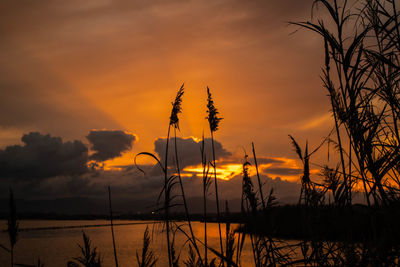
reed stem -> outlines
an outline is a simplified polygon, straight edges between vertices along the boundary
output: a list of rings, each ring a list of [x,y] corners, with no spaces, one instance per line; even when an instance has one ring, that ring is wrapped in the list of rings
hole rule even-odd
[[[256,155],[254,143],[252,141],[252,148],[254,160],[256,169],[258,182],[259,188],[260,196],[262,203],[263,209],[267,208],[266,207],[264,198],[263,193],[262,186],[259,173],[257,160]]]
[[[183,200],[185,212],[192,240],[191,241],[201,262],[201,265],[203,265],[201,255],[198,248],[194,234],[192,226],[189,212],[185,195],[185,193],[181,177],[180,170],[179,160],[178,156],[177,143],[176,131],[176,127],[174,127],[174,138],[175,152],[175,156],[177,171],[179,182]]]
[[[111,199],[111,190],[109,185],[108,187],[109,204],[110,220],[111,232],[112,234],[113,248],[115,263],[116,267],[118,267],[118,260],[116,248],[115,237],[114,235],[113,220],[112,204]]]
[[[172,257],[171,253],[170,236],[169,214],[169,200],[168,179],[168,151],[169,145],[170,131],[171,125],[169,124],[166,142],[165,162],[164,169],[164,204],[165,218],[167,243],[168,253],[169,267],[172,267]]]
[[[213,159],[214,177],[215,191],[216,197],[217,217],[219,234],[220,244],[221,255],[224,255],[223,244],[222,238],[221,223],[220,209],[219,204],[219,200],[218,187],[216,171],[216,162],[215,151],[214,140],[213,131],[211,131],[212,151],[213,155]],[[224,266],[223,258],[222,261],[222,265]]]

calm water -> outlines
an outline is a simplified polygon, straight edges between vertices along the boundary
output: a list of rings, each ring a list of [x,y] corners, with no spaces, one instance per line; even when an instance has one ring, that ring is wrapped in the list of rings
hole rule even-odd
[[[103,266],[114,266],[114,260],[110,227],[98,227],[81,229],[77,228],[71,229],[43,230],[36,231],[20,232],[18,241],[15,250],[15,263],[32,264],[39,258],[44,263],[46,267],[57,267],[66,266],[66,263],[74,257],[80,256],[80,250],[77,244],[82,244],[82,229],[89,236],[100,255],[103,260]],[[151,246],[158,258],[157,266],[167,266],[165,235],[162,231],[162,225],[158,223],[154,224],[149,221],[115,221],[115,223],[139,223],[134,225],[115,226],[114,230],[116,239],[119,264],[122,267],[126,267],[137,266],[136,256],[136,252],[142,248],[143,234],[147,225],[153,230],[153,241]],[[104,220],[78,221],[58,221],[48,220],[44,221],[30,220],[20,221],[20,228],[51,227],[66,226],[107,224],[109,222]],[[218,225],[214,223],[208,223],[208,243],[217,250],[219,246]],[[243,250],[241,261],[243,266],[252,266],[253,262],[252,257],[251,246],[248,241]],[[186,240],[183,234],[176,234],[176,249],[181,251],[180,262],[187,259],[187,252],[186,248],[180,249]],[[203,240],[204,234],[204,224],[195,221],[193,224],[196,237]],[[9,266],[9,254],[0,248],[0,266]],[[7,234],[0,232],[0,244],[10,247]],[[6,221],[0,221],[0,230],[6,229]]]

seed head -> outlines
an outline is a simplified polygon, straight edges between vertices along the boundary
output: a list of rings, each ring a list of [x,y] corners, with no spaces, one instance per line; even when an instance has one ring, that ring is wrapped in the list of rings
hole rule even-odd
[[[182,108],[181,105],[182,101],[182,97],[184,93],[184,84],[182,84],[182,85],[178,91],[174,102],[172,102],[172,106],[173,106],[171,113],[170,120],[170,124],[179,130],[179,121],[178,114],[182,112]]]
[[[218,130],[219,122],[223,119],[219,117],[218,116],[219,112],[218,111],[215,107],[214,105],[214,101],[212,100],[212,96],[208,87],[207,88],[208,100],[207,107],[208,111],[207,109],[208,116],[206,118],[209,122],[209,124],[211,132],[214,132]]]

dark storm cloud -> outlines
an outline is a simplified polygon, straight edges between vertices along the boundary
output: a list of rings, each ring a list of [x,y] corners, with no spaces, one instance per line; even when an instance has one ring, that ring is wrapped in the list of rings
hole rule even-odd
[[[201,164],[201,140],[197,141],[190,137],[188,138],[183,138],[177,137],[177,145],[179,162],[182,169],[188,166],[193,166]],[[162,162],[164,162],[165,158],[166,138],[157,138],[154,143],[155,147],[154,150],[159,156]],[[231,153],[224,148],[220,142],[214,140],[215,154],[217,160],[226,158],[232,155]],[[172,163],[176,161],[175,158],[175,147],[174,140],[175,139],[171,138],[169,144],[169,156],[168,160]],[[205,138],[205,146],[206,156],[208,161],[212,160],[211,142],[211,138]]]
[[[80,175],[87,172],[88,149],[81,141],[63,142],[61,137],[53,137],[49,135],[44,135],[37,132],[33,132],[23,135],[21,140],[25,145],[15,145],[6,147],[4,150],[0,150],[0,177],[28,179],[35,178],[45,178],[63,175]]]
[[[115,158],[121,156],[123,152],[125,152],[131,149],[133,143],[136,139],[135,135],[118,130],[92,130],[86,138],[88,139],[92,146],[91,150],[96,151],[90,158],[97,161],[103,161]]]

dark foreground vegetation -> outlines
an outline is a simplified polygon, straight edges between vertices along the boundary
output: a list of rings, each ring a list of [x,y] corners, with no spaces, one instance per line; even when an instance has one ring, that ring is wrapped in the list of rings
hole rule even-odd
[[[396,206],[389,207],[369,208],[365,206],[357,205],[346,207],[321,206],[319,207],[294,206],[277,206],[257,214],[257,217],[249,219],[242,227],[242,231],[272,237],[295,240],[309,240],[316,237],[321,240],[330,241],[356,242],[362,242],[377,236],[387,240],[391,239],[393,243],[399,243],[400,233],[398,226],[400,222],[400,207]]]
[[[290,135],[290,140],[303,166],[302,185],[297,206],[278,207],[272,189],[265,190],[260,180],[254,143],[252,149],[253,167],[248,161],[248,155],[244,155],[242,191],[241,220],[239,230],[231,227],[228,204],[221,205],[218,194],[217,164],[214,147],[214,136],[219,128],[221,118],[208,88],[207,118],[212,142],[212,148],[206,148],[203,141],[200,149],[203,169],[204,236],[195,236],[191,224],[194,218],[187,207],[185,192],[180,173],[179,152],[176,140],[184,88],[180,88],[174,101],[168,125],[166,150],[163,162],[155,155],[147,152],[139,153],[136,158],[144,156],[153,158],[164,175],[163,188],[157,201],[158,205],[157,211],[163,220],[167,245],[164,253],[168,255],[168,266],[241,266],[241,254],[244,242],[250,242],[255,266],[398,266],[400,262],[399,220],[400,216],[400,143],[399,120],[400,116],[399,81],[400,31],[399,2],[395,0],[364,0],[360,1],[316,0],[313,5],[314,17],[312,21],[291,23],[298,27],[310,30],[321,36],[324,55],[321,79],[330,99],[334,127],[318,148],[310,149],[307,144],[303,147]],[[207,197],[211,191],[215,195],[216,211],[215,218],[218,225],[219,243],[217,247],[209,247],[207,240]],[[83,233],[82,255],[72,259],[67,266],[101,266],[101,259],[87,236]],[[11,266],[17,266],[12,259],[18,238],[18,226],[12,192],[10,194],[10,213],[8,224],[10,247],[1,246],[10,256]],[[142,249],[136,255],[138,266],[155,266],[158,262],[156,253],[152,251],[149,231],[145,230]],[[319,164],[322,176],[310,177],[311,156],[323,147],[330,151],[326,164]],[[186,235],[189,258],[181,259],[176,250],[174,243],[176,233]],[[172,207],[182,204],[187,225],[187,232],[173,220]],[[356,205],[352,202],[356,191],[364,195],[365,205]],[[111,190],[109,190],[110,226],[113,232],[113,219]],[[174,146],[174,165],[169,162],[169,147]],[[114,247],[115,266],[118,266],[118,252],[115,248],[116,240],[111,236]],[[249,168],[255,168],[257,176],[252,179],[249,175]],[[211,158],[207,156],[207,149],[211,150]],[[288,242],[286,238],[298,240]],[[44,266],[39,261],[36,266]]]

